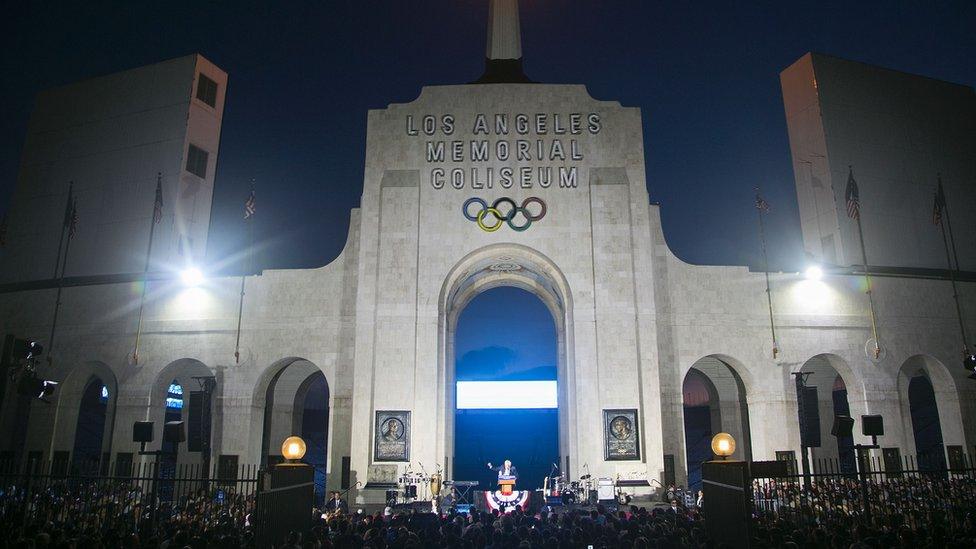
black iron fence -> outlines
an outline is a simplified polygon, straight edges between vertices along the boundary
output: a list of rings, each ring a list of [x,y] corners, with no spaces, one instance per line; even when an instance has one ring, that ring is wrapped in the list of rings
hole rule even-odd
[[[213,540],[230,537],[242,542],[249,535],[258,487],[259,467],[251,465],[206,468],[199,464],[171,463],[151,457],[145,461],[99,461],[80,463],[60,460],[16,462],[0,460],[0,545],[9,538],[12,529],[43,525],[46,530],[52,529],[74,537],[121,540],[130,535],[138,535],[141,540],[170,538],[179,529],[189,538],[200,536]]]
[[[946,532],[957,531],[976,519],[976,470],[967,456],[957,456],[950,467],[935,468],[931,466],[932,460],[886,455],[858,460],[854,470],[838,460],[823,459],[812,461],[810,473],[804,474],[795,462],[787,462],[781,467],[754,468],[752,482],[753,521],[756,527],[772,526],[813,527],[850,529],[862,525],[876,528],[925,527],[940,527]]]

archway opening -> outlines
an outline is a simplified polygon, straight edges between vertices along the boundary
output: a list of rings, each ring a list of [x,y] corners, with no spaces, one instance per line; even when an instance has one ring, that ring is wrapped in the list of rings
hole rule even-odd
[[[846,473],[851,473],[856,472],[856,455],[853,434],[853,432],[849,435],[840,436],[836,437],[837,453],[840,471]],[[835,416],[842,415],[851,417],[851,413],[848,398],[848,391],[846,385],[840,375],[838,375],[832,388],[831,396],[833,411]]]
[[[686,375],[683,384],[683,402],[686,460],[689,489],[696,490],[701,488],[701,464],[713,457],[710,447],[711,437],[720,432],[730,433],[736,441],[736,449],[731,459],[751,460],[751,446],[747,397],[744,383],[734,369],[722,359],[711,355],[697,361]]]
[[[99,463],[104,459],[102,455],[109,396],[109,390],[100,378],[92,376],[88,381],[82,393],[80,401],[72,453],[73,470],[83,474],[96,474],[100,469]]]
[[[161,447],[163,453],[160,457],[159,467],[161,480],[159,484],[160,497],[164,501],[171,501],[175,494],[175,485],[174,481],[177,471],[179,444],[168,440],[163,435]],[[174,378],[167,388],[165,401],[164,424],[175,421],[183,420],[184,396],[184,389],[179,380]]]
[[[261,456],[262,465],[266,466],[282,462],[281,445],[285,438],[294,435],[301,436],[306,443],[307,449],[303,461],[315,468],[315,493],[319,503],[323,502],[326,488],[328,461],[329,411],[330,388],[323,372],[312,362],[297,357],[280,361],[271,367],[266,374],[267,385],[264,389],[264,401]]]
[[[486,467],[489,462],[498,467],[507,458],[518,470],[518,485],[524,489],[539,487],[559,459],[559,420],[557,380],[558,340],[553,314],[538,296],[524,289],[507,285],[486,290],[471,299],[459,313],[455,334],[455,366],[456,394],[454,414],[454,479],[479,481],[482,488],[493,489],[498,477]]]
[[[908,388],[909,406],[917,457],[918,469],[925,471],[945,470],[946,464],[943,443],[943,437],[937,401],[932,383],[924,371],[920,370],[910,380]]]
[[[721,411],[715,387],[706,375],[693,368],[686,375],[683,385],[683,405],[688,477],[688,487],[697,490],[701,485],[701,464],[713,458],[710,446],[711,438],[718,432],[713,427],[721,427]]]
[[[293,422],[296,426],[295,432],[306,442],[307,450],[303,461],[313,467],[315,471],[314,477],[316,502],[321,505],[325,499],[327,462],[327,447],[329,419],[329,390],[324,374],[318,372],[306,378],[296,396],[294,408],[296,416]]]
[[[852,416],[848,396],[848,387],[834,363],[843,369],[847,368],[838,356],[821,354],[813,357],[806,361],[799,372],[805,373],[805,386],[816,387],[819,419],[820,447],[810,448],[811,465],[815,473],[825,472],[836,472],[851,473],[856,472],[856,459],[853,435],[834,436],[832,432],[836,416]]]

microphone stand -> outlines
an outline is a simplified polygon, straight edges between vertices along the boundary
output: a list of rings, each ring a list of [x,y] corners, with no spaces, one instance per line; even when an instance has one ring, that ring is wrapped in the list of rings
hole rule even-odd
[[[362,484],[361,481],[357,481],[354,485],[349,488],[345,490],[340,492],[340,500],[345,501],[344,497],[354,488],[358,488]],[[347,509],[348,513],[348,501],[346,501]],[[338,509],[333,510],[338,512]],[[333,501],[332,499],[328,501]]]

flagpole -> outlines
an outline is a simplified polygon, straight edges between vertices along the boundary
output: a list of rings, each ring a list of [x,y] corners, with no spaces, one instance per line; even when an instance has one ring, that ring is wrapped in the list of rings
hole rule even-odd
[[[857,224],[860,243],[867,287],[866,292],[869,298],[871,324],[872,328],[872,333],[875,343],[874,358],[879,359],[881,350],[878,336],[874,302],[873,299],[872,284],[866,256],[866,251],[864,243],[863,232],[860,213],[858,211],[857,220]]]
[[[63,287],[63,282],[66,265],[71,243],[73,238],[73,226],[68,232],[67,242],[64,247],[63,261],[61,261],[60,272],[58,279],[58,286],[55,307],[52,322],[51,333],[48,344],[48,360],[51,361],[53,354],[55,334],[60,307]],[[72,208],[72,216],[76,215],[76,201]],[[76,222],[72,218],[72,223]]]
[[[249,271],[253,269],[252,260],[254,241],[253,235],[254,231],[252,222],[254,203],[254,178],[251,181],[251,194],[248,200],[245,204],[245,221],[248,225],[248,242],[246,267],[241,277],[241,283],[239,301],[239,307],[235,347],[235,363],[239,365],[240,351],[240,341],[242,325],[243,310],[243,306],[245,295],[245,287],[246,277]]]
[[[776,359],[779,350],[776,337],[771,294],[769,272],[766,242],[764,229],[763,208],[764,201],[760,198],[759,188],[755,186],[756,196],[756,206],[758,213],[759,227],[763,260],[763,269],[765,278],[767,302],[769,315],[771,335],[773,344],[772,353],[773,359]]]
[[[153,213],[151,221],[148,245],[144,264],[143,279],[143,283],[141,292],[137,331],[133,356],[133,363],[138,365],[139,356],[138,356],[143,320],[145,300],[148,284],[148,269],[150,265],[151,253],[154,237],[154,232],[156,224],[157,201],[154,198]],[[161,172],[157,172],[157,190],[161,185]]]
[[[58,276],[59,266],[61,262],[61,254],[65,236],[65,232],[67,228],[67,224],[63,222],[62,228],[56,260],[54,274],[53,278],[57,280]],[[68,196],[66,210],[72,206],[70,204],[72,199],[73,181],[69,181],[69,194]]]
[[[949,213],[947,204],[943,197],[941,207],[945,220],[940,216],[939,222],[945,248],[947,261],[953,293],[953,297],[957,313],[957,316],[964,347],[964,353],[968,355],[969,351],[968,338],[966,331],[957,289],[955,275],[955,271],[960,269],[951,227],[951,219]],[[939,192],[942,193],[941,178],[941,174],[939,174]],[[950,257],[950,244],[951,246],[952,255]],[[953,269],[953,260],[955,263],[955,269]],[[946,234],[948,226],[948,240]]]

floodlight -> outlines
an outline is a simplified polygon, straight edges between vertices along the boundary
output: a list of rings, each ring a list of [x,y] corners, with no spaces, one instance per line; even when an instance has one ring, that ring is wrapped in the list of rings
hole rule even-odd
[[[820,280],[823,276],[823,272],[821,268],[817,266],[811,266],[806,269],[804,275],[806,279],[815,281]]]
[[[192,287],[199,286],[203,281],[204,277],[202,272],[197,267],[188,267],[181,272],[180,275],[183,284],[188,287]]]

